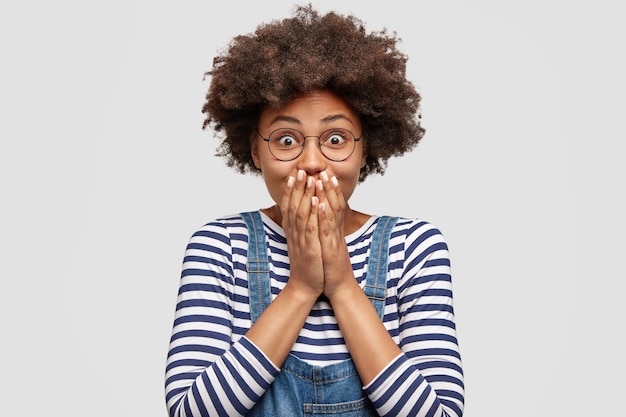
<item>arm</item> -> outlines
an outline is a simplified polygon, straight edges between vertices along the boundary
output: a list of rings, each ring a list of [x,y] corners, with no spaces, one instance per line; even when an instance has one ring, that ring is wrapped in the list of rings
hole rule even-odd
[[[174,321],[167,360],[165,386],[167,407],[170,416],[219,415],[230,416],[245,415],[272,382],[278,371],[255,345],[243,337],[233,344],[235,301],[238,296],[233,262],[231,235],[225,226],[216,222],[204,227],[192,236],[185,252]]]
[[[367,298],[356,282],[352,273],[347,251],[339,233],[344,203],[339,189],[328,181],[319,181],[317,194],[320,198],[319,225],[325,271],[325,293],[329,299],[349,350],[370,397],[381,415],[434,416],[461,416],[463,407],[463,378],[459,353],[455,334],[449,261],[447,247],[440,232],[423,222],[406,231],[404,242],[406,259],[397,297],[400,314],[400,345],[392,339]]]
[[[464,386],[462,365],[456,335],[449,255],[447,245],[439,230],[427,223],[414,221],[405,226],[404,246],[404,259],[397,286],[397,300],[400,326],[399,343],[402,354],[379,374],[365,389],[381,415],[403,415],[462,416],[464,403]]]
[[[330,302],[347,347],[363,382],[367,384],[402,352],[388,333],[371,303],[360,287],[353,274],[351,261],[344,238],[344,217],[348,208],[337,179],[328,177],[324,172],[316,184],[316,194],[320,200],[318,212],[319,238],[322,249],[322,256],[324,268],[324,292]]]
[[[323,286],[323,273],[317,233],[305,230],[310,219],[316,223],[316,210],[311,183],[307,186],[305,177],[301,176],[286,186],[283,222],[294,236],[289,242],[291,273],[288,283],[239,342],[231,345],[233,326],[234,282],[230,235],[216,226],[193,236],[187,249],[168,361],[166,379],[166,397],[171,416],[205,415],[220,415],[229,416],[244,415],[250,410],[273,381],[282,363],[290,351]]]
[[[235,283],[239,278],[232,257],[233,246],[238,246],[243,243],[233,243],[232,239],[245,240],[243,229],[237,238],[222,224],[216,222],[206,226],[192,236],[185,253],[174,322],[168,354],[165,381],[166,400],[169,416],[243,416],[250,410],[271,384],[279,372],[280,356],[288,352],[299,331],[311,308],[303,297],[298,297],[298,293],[286,286],[246,334],[237,339],[237,333],[242,334],[247,330],[236,326],[237,308],[241,314],[242,307],[237,305],[247,292],[247,286]]]
[[[321,250],[317,234],[317,199],[314,195],[313,179],[308,179],[303,171],[299,171],[297,178],[289,177],[284,192],[281,203],[282,224],[286,234],[290,264],[290,276],[287,284],[262,314],[246,335],[278,366],[281,365],[289,353],[312,308],[323,289],[323,268],[321,260]]]

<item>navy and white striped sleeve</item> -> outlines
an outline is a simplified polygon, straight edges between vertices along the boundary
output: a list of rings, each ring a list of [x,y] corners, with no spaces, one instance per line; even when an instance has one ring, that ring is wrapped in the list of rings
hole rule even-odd
[[[202,228],[191,237],[185,252],[174,321],[167,360],[165,380],[166,404],[170,417],[208,416],[243,416],[249,411],[270,385],[279,371],[256,346],[243,336],[233,343],[233,325],[235,286],[230,235],[226,227],[219,223],[211,223]]]
[[[462,416],[464,404],[464,388],[462,364],[457,340],[453,306],[452,281],[448,246],[440,231],[426,222],[414,221],[405,227],[405,239],[402,243],[404,255],[397,290],[400,332],[399,337],[402,353],[377,376],[365,389],[381,416],[451,416],[458,417]]]

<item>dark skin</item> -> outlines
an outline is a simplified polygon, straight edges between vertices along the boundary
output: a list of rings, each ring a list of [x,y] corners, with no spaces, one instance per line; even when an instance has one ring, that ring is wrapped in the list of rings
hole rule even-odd
[[[320,295],[324,294],[329,300],[353,360],[364,384],[368,383],[401,352],[383,325],[375,310],[355,279],[344,236],[361,227],[370,216],[350,208],[348,201],[358,182],[359,172],[366,158],[362,141],[357,142],[357,150],[344,162],[331,162],[323,156],[315,140],[307,141],[303,153],[293,161],[285,162],[276,160],[269,152],[264,142],[260,139],[251,146],[255,163],[262,171],[268,191],[277,204],[263,211],[284,228],[290,262],[290,276],[287,284],[248,332],[247,337],[261,349],[276,366],[280,366],[288,355],[313,306]],[[330,125],[353,129],[360,129],[358,116],[340,97],[322,89],[297,97],[281,109],[271,108],[262,111],[258,131],[266,133],[277,127],[296,127],[306,134],[316,135]]]

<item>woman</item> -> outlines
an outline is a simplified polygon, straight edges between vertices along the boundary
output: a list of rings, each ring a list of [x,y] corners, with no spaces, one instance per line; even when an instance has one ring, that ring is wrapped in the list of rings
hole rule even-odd
[[[298,415],[351,416],[461,416],[464,402],[463,373],[455,331],[448,249],[438,229],[423,220],[364,214],[353,209],[348,202],[358,183],[373,173],[383,174],[388,159],[412,149],[425,133],[418,120],[420,95],[405,77],[406,57],[396,49],[397,38],[384,32],[367,34],[358,18],[331,13],[322,16],[310,7],[297,7],[293,17],[259,26],[254,34],[236,37],[224,54],[215,58],[205,107],[205,124],[224,136],[218,153],[237,171],[260,173],[275,204],[257,211],[228,215],[207,224],[193,235],[186,250],[166,372],[166,400],[170,416],[294,416]]]

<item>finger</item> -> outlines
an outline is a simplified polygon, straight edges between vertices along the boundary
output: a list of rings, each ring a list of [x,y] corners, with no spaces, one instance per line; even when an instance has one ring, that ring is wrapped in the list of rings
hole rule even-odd
[[[319,237],[321,241],[323,241],[328,238],[331,233],[341,235],[337,221],[338,217],[330,205],[328,199],[328,195],[325,191],[322,180],[317,180],[316,192],[320,200],[318,211],[318,217]]]
[[[328,215],[329,210],[326,202],[320,202],[317,212],[317,216],[319,233],[318,235],[321,243],[324,243],[330,234],[331,228],[335,226],[334,222],[332,219],[333,215],[330,219]]]
[[[310,219],[312,202],[312,198],[315,194],[314,187],[314,177],[306,177],[306,183],[303,194],[299,201],[297,210],[296,215],[296,219],[297,229],[302,232],[304,232]]]
[[[287,208],[290,200],[293,193],[295,182],[295,178],[292,176],[288,176],[287,183],[282,196],[281,200],[280,207],[282,218],[282,224],[284,229],[288,229],[290,225],[288,210]]]
[[[325,194],[328,202],[333,211],[337,212],[344,210],[346,205],[341,188],[337,179],[335,176],[329,178],[326,172],[324,170],[320,175],[324,189]]]
[[[286,188],[281,201],[281,212],[283,219],[284,226],[291,227],[296,226],[296,214],[304,192],[306,176],[304,170],[298,170],[293,186],[290,190]]]
[[[317,246],[319,243],[318,230],[319,224],[318,220],[319,204],[319,198],[316,196],[312,196],[310,200],[311,202],[311,210],[310,208],[308,223],[306,229],[305,236],[305,240],[306,244],[310,247],[313,245]]]
[[[327,203],[327,199],[328,197],[325,190],[323,182],[321,179],[317,179],[315,183],[315,187],[316,187],[315,191],[315,195],[319,197],[320,201],[320,203]]]

